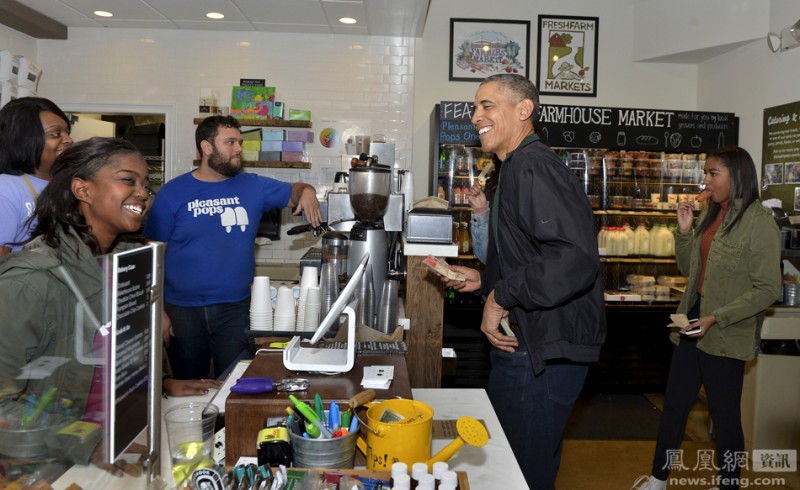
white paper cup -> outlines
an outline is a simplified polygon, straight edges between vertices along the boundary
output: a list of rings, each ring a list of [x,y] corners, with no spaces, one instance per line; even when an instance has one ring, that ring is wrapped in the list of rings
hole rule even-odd
[[[265,313],[273,311],[270,299],[270,281],[268,276],[255,276],[253,282],[251,293],[251,300],[250,311],[257,313]]]
[[[301,290],[317,286],[319,285],[318,280],[318,276],[319,272],[317,267],[313,266],[305,266],[303,269],[301,278],[300,285]]]

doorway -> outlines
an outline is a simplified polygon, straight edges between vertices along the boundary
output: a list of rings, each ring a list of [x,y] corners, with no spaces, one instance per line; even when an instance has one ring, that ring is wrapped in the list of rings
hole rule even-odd
[[[59,103],[59,107],[68,115],[73,116],[73,140],[78,141],[94,136],[102,136],[119,137],[132,142],[142,152],[149,167],[151,187],[155,193],[170,178],[175,145],[174,141],[175,109],[174,105],[125,105],[82,103]]]

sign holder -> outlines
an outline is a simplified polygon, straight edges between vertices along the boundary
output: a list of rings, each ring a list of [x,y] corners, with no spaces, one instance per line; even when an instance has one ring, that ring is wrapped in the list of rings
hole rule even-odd
[[[348,337],[346,349],[310,348],[304,348],[300,346],[301,336],[294,336],[283,353],[284,366],[288,369],[298,371],[308,371],[337,373],[350,371],[353,367],[355,360],[356,336],[355,313],[351,307],[347,304],[363,274],[369,255],[365,253],[356,269],[310,341],[312,345],[316,345],[333,325],[338,322],[341,314],[346,314],[348,318]]]

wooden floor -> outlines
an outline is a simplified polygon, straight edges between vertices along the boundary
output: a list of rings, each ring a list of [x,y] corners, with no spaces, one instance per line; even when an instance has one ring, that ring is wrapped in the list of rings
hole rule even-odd
[[[601,441],[565,440],[561,465],[556,486],[557,490],[629,490],[640,476],[649,474],[656,441]],[[697,403],[687,423],[687,439],[682,446],[686,466],[694,466],[698,450],[710,450],[714,447],[708,433],[708,415],[704,403]],[[741,475],[750,485],[740,487],[758,490],[800,490],[800,473],[765,473],[746,470]],[[708,490],[717,486],[712,480],[716,473],[709,470],[689,470],[670,474],[673,479],[668,486],[668,490]],[[663,396],[651,396],[650,401],[659,408],[663,407]]]

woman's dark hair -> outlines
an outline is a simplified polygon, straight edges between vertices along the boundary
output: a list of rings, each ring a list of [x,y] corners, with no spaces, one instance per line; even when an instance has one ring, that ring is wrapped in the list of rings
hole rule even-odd
[[[40,112],[50,112],[65,120],[69,131],[70,127],[70,119],[58,106],[48,99],[37,97],[23,97],[8,102],[0,111],[0,174],[9,174],[13,175],[34,174],[39,166],[41,154],[44,148],[45,138],[40,117]]]
[[[51,171],[52,179],[39,196],[33,218],[39,220],[32,232],[31,238],[42,236],[45,243],[52,248],[58,249],[60,245],[59,230],[67,232],[72,229],[80,236],[82,241],[91,249],[94,256],[102,253],[96,239],[79,206],[79,202],[72,192],[72,179],[93,180],[98,172],[104,167],[115,162],[118,157],[133,154],[141,157],[141,152],[131,143],[123,139],[95,137],[71,145],[56,158]]]
[[[218,133],[219,128],[222,127],[240,129],[241,125],[237,119],[231,116],[211,116],[204,119],[197,127],[195,136],[196,144],[196,148],[200,155],[202,155],[201,141],[207,141],[213,142]]]
[[[741,199],[742,203],[728,225],[724,228],[723,233],[727,234],[741,218],[748,206],[759,198],[758,180],[754,161],[750,155],[745,149],[738,147],[726,147],[717,150],[708,155],[708,159],[717,157],[728,170],[730,175],[730,200],[732,204],[735,199]],[[702,222],[698,225],[696,233],[698,236],[714,222],[721,210],[721,204],[710,201],[708,212]]]

